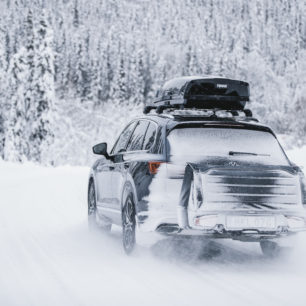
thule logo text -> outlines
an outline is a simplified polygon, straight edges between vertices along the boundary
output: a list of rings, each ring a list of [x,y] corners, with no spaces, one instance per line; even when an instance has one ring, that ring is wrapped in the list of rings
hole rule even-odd
[[[226,89],[227,88],[227,84],[216,84],[217,88],[222,89]]]

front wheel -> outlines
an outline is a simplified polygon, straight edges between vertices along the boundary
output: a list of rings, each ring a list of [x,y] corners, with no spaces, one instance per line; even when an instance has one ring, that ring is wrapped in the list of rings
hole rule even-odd
[[[90,231],[101,229],[106,232],[109,232],[111,229],[111,223],[101,222],[99,216],[97,215],[96,200],[94,182],[90,181],[88,192],[88,226]]]
[[[135,207],[132,195],[129,195],[126,200],[125,204],[122,210],[122,237],[123,247],[126,254],[131,254],[135,247],[136,241],[136,214]]]

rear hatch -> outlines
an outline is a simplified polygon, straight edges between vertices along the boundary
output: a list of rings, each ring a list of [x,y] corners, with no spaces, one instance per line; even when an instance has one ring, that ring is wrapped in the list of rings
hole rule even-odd
[[[252,165],[246,165],[240,161],[228,161],[227,166],[223,167],[203,167],[198,170],[200,184],[200,188],[203,193],[202,201],[200,209],[205,210],[245,210],[256,209],[273,211],[281,209],[289,210],[300,206],[302,208],[299,176],[292,171],[291,167],[278,166]]]
[[[221,126],[183,127],[176,128],[170,132],[167,138],[167,152],[168,156],[167,173],[167,184],[168,202],[174,210],[178,203],[186,165],[191,164],[200,179],[200,188],[203,196],[201,209],[260,209],[275,210],[281,208],[288,209],[301,203],[301,194],[298,174],[293,169],[289,161],[274,135],[267,131]]]

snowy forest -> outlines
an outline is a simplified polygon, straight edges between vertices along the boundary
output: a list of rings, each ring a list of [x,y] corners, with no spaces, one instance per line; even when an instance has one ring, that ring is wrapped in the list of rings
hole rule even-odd
[[[251,89],[251,101],[249,105],[257,117],[295,145],[306,145],[306,1],[298,0],[139,0],[0,0],[0,159],[20,162],[29,161],[55,165],[63,164],[88,165],[92,158],[91,146],[98,142],[106,141],[111,145],[118,133],[131,118],[141,114],[144,103],[155,95],[156,90],[166,81],[174,77],[186,75],[216,75],[249,81]]]

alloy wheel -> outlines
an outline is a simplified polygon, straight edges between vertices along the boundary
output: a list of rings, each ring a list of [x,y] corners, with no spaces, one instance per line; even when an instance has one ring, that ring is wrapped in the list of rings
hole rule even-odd
[[[123,238],[123,246],[126,253],[129,254],[132,252],[135,246],[136,239],[135,234],[136,223],[135,216],[135,210],[133,201],[130,195],[127,199],[125,206],[123,209],[122,220],[123,235],[122,240]]]

